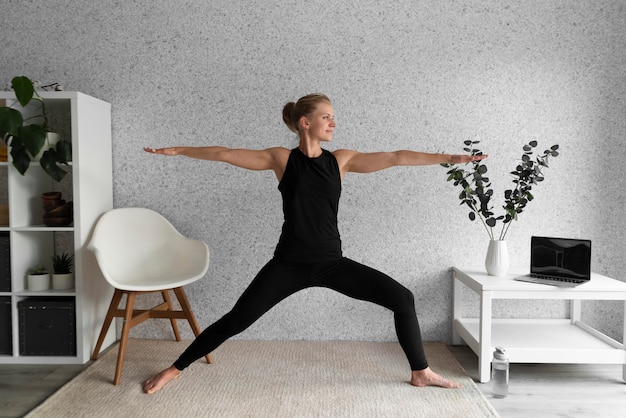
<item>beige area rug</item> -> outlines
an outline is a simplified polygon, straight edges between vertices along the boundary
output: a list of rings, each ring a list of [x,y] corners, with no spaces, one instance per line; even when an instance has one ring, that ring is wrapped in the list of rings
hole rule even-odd
[[[404,355],[398,343],[364,342],[259,341],[229,340],[213,353],[214,364],[207,364],[203,358],[191,365],[180,378],[167,385],[162,391],[152,395],[142,394],[142,381],[170,365],[189,343],[185,342],[139,339],[129,341],[122,381],[118,387],[112,384],[118,347],[111,349],[27,416],[51,418],[92,417],[388,417],[498,417],[497,413],[443,343],[425,343],[425,349],[431,369],[462,384],[463,389],[417,388],[409,384],[410,371]]]

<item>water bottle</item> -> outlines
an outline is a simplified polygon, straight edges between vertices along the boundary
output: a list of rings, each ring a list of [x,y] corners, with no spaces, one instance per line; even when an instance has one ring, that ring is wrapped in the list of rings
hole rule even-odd
[[[492,388],[494,397],[498,398],[502,398],[506,397],[508,393],[509,377],[509,361],[504,348],[500,347],[496,347],[493,354],[492,369]]]

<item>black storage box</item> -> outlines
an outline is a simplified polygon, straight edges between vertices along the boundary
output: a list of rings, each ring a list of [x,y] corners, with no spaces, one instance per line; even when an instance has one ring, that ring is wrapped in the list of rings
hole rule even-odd
[[[70,297],[49,298],[34,297],[18,302],[20,336],[20,355],[27,356],[76,356],[75,306],[74,298]]]
[[[10,240],[8,232],[0,232],[0,292],[11,292],[11,276],[10,253]]]
[[[11,303],[11,297],[0,297],[0,355],[12,355],[12,326]]]

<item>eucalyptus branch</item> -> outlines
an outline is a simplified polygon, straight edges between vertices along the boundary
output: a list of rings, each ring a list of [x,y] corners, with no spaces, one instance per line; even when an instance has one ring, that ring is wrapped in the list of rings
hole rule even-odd
[[[482,215],[480,215],[480,212],[476,211],[477,214],[488,234],[491,240],[495,239],[494,238],[493,229],[494,228],[487,225],[486,221]]]
[[[505,203],[502,207],[506,214],[496,217],[493,212],[493,208],[490,203],[493,192],[489,178],[485,176],[488,170],[481,160],[473,162],[471,171],[467,171],[452,164],[441,164],[445,167],[452,169],[447,172],[449,181],[454,180],[454,186],[461,186],[462,190],[459,196],[462,204],[466,204],[471,210],[468,216],[472,222],[478,217],[487,231],[490,239],[494,239],[493,229],[499,220],[503,223],[499,239],[504,240],[509,229],[511,221],[518,219],[518,215],[522,213],[528,203],[534,199],[531,191],[533,186],[544,180],[542,169],[548,167],[548,158],[558,156],[558,145],[554,145],[534,160],[531,157],[537,144],[534,140],[523,146],[524,153],[521,158],[521,162],[512,173],[515,187],[504,192]],[[482,155],[481,151],[475,147],[480,141],[464,141],[464,150],[472,155]]]

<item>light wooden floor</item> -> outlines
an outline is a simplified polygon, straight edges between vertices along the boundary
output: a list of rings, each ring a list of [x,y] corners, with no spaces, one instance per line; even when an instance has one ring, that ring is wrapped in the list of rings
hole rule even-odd
[[[528,364],[512,364],[510,368],[510,380],[509,395],[502,400],[492,396],[490,383],[478,384],[478,358],[468,346],[450,346],[450,350],[472,378],[497,411],[503,418],[524,417],[558,417],[579,418],[600,417],[604,418],[615,417],[626,418],[626,384],[622,379],[622,367],[618,365]]]
[[[622,379],[622,367],[615,365],[535,365],[513,364],[510,369],[511,381],[509,397],[502,399],[492,398],[490,384],[477,384],[487,398],[503,418],[526,417],[531,416],[535,418],[550,417],[586,418],[591,417],[626,417],[626,385]],[[0,417],[22,417],[86,367],[86,365],[0,365]],[[450,350],[474,380],[478,379],[478,361],[476,355],[466,346],[451,346]]]
[[[89,364],[83,365],[10,365],[2,364],[0,368],[0,417],[22,417],[83,370]]]

